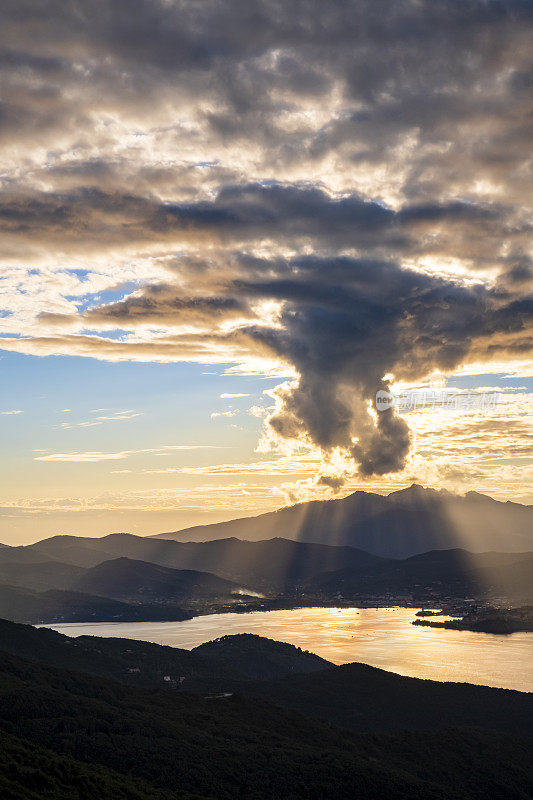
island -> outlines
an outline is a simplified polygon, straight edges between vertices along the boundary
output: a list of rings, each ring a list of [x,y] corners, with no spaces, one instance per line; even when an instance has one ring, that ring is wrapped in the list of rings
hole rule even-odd
[[[471,609],[460,618],[442,621],[437,621],[418,616],[411,624],[415,625],[421,625],[448,629],[463,630],[493,634],[504,635],[520,632],[533,632],[533,606],[524,606],[517,608],[475,607]]]

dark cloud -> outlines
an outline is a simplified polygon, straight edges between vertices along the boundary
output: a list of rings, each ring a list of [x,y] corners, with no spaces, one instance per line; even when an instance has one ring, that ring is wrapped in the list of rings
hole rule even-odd
[[[486,358],[488,354],[526,353],[532,344],[533,301],[529,297],[516,300],[503,292],[476,285],[468,287],[459,282],[435,277],[389,263],[366,262],[350,259],[301,259],[292,265],[295,276],[246,285],[248,291],[284,302],[280,329],[257,329],[254,335],[295,366],[301,379],[280,391],[281,407],[268,422],[281,437],[310,441],[326,450],[340,447],[351,453],[365,475],[401,470],[410,447],[407,424],[391,411],[369,413],[377,390],[388,388],[383,376],[392,373],[396,379],[418,380],[428,376],[436,369],[446,372],[475,357]]]
[[[99,307],[86,313],[85,322],[127,329],[143,324],[178,325],[197,324],[198,334],[161,340],[161,353],[189,356],[196,345],[204,351],[206,345],[244,348],[251,354],[271,355],[295,368],[299,379],[277,389],[279,407],[267,423],[279,437],[311,443],[330,453],[337,447],[352,457],[363,475],[381,474],[402,469],[410,448],[409,425],[392,410],[377,411],[374,401],[377,390],[390,388],[384,377],[390,374],[400,380],[420,380],[437,370],[448,372],[473,358],[526,353],[532,344],[533,299],[524,297],[517,299],[505,290],[436,277],[389,262],[356,259],[306,257],[288,261],[237,258],[232,276],[218,276],[217,294],[209,298],[199,295],[192,299],[185,284],[182,296],[173,284],[144,289],[124,301]],[[277,301],[281,310],[273,325],[253,318],[253,306],[260,301]],[[206,279],[192,262],[179,276],[191,286]],[[248,318],[229,334],[214,333],[222,321],[233,318]],[[213,265],[207,281],[217,270]]]
[[[124,329],[145,325],[160,327],[192,325],[198,326],[207,325],[211,328],[221,322],[238,319],[252,314],[249,304],[241,297],[197,296],[176,296],[176,286],[160,284],[146,287],[141,292],[123,301],[105,306],[99,306],[85,313],[84,318],[89,326],[104,324],[112,326],[118,325]]]
[[[332,0],[84,0],[5,0],[0,10],[1,52],[0,140],[8,153],[0,198],[0,226],[4,257],[12,263],[57,259],[59,272],[74,259],[109,261],[110,287],[115,286],[113,258],[164,259],[165,279],[139,267],[138,290],[120,301],[69,315],[66,302],[34,312],[41,335],[8,340],[5,346],[38,353],[68,352],[99,357],[244,361],[252,357],[273,358],[291,366],[299,379],[277,389],[279,407],[267,424],[281,437],[309,441],[328,452],[341,447],[366,475],[401,469],[410,447],[408,426],[393,411],[379,412],[371,406],[377,389],[387,389],[386,375],[417,380],[437,369],[449,372],[465,361],[527,354],[531,349],[530,157],[532,128],[530,35],[533,6],[528,0]],[[67,330],[102,331],[113,328],[136,333],[121,340]],[[152,339],[140,336],[148,327],[158,332]],[[448,269],[462,278],[443,278]]]
[[[513,209],[500,204],[463,202],[408,204],[396,210],[355,193],[338,197],[332,196],[322,188],[304,184],[269,183],[223,186],[212,199],[186,203],[162,202],[152,195],[104,191],[96,186],[81,188],[69,192],[16,194],[6,191],[0,201],[0,228],[6,240],[27,249],[29,236],[33,248],[51,243],[74,252],[104,250],[110,246],[146,247],[155,241],[198,246],[209,242],[234,248],[240,244],[250,247],[265,240],[298,248],[310,240],[319,252],[338,252],[343,249],[406,256],[436,255],[475,260],[474,267],[507,266],[509,248],[518,249],[530,237],[527,222],[513,219]]]
[[[387,163],[389,150],[414,135],[417,147],[410,152],[406,191],[427,196],[435,185],[434,165],[447,184],[470,179],[475,172],[501,176],[501,160],[516,167],[527,162],[527,134],[531,121],[526,104],[530,73],[528,31],[533,15],[528,0],[448,0],[438,3],[428,0],[343,1],[301,0],[289,8],[275,0],[205,0],[166,2],[162,0],[92,0],[32,2],[28,0],[10,0],[2,4],[1,27],[6,44],[3,118],[7,135],[37,137],[57,132],[77,146],[100,114],[150,112],[156,124],[160,110],[173,102],[177,112],[190,101],[216,135],[269,144],[267,159],[306,161],[332,152],[347,163]],[[303,119],[288,130],[279,116],[311,98],[319,105],[334,88],[341,99],[318,126],[308,126]]]

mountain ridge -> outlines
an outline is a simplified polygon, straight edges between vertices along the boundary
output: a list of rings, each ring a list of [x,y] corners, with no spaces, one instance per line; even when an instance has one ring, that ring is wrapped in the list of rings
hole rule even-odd
[[[508,501],[503,502],[476,492],[457,495],[445,490],[438,490],[415,485],[383,496],[359,490],[343,498],[297,504],[264,514],[158,534],[148,538],[186,542],[235,537],[252,541],[271,538],[273,534],[289,539],[316,543],[352,546],[383,557],[402,558],[436,549],[449,549],[460,547],[479,552],[490,550],[521,552],[533,549],[533,507]]]
[[[81,537],[53,537],[20,549],[27,560],[27,550],[31,550],[30,557],[41,562],[44,556],[54,561],[72,559],[71,563],[88,568],[124,556],[132,559],[179,570],[187,569],[213,573],[220,577],[258,590],[267,585],[272,588],[281,588],[328,569],[381,562],[381,558],[352,547],[339,547],[321,544],[299,542],[278,537],[263,541],[240,540],[234,537],[205,542],[184,542],[168,541],[125,534],[110,534],[101,538],[89,539]],[[0,551],[0,565],[2,562],[2,551]]]
[[[205,571],[186,569],[175,569],[123,556],[105,561],[88,569],[70,586],[72,590],[85,592],[91,594],[121,600],[179,600],[212,597],[229,597],[243,587],[238,584]]]
[[[123,534],[112,534],[98,539],[56,537],[31,546],[40,563],[3,563],[0,550],[0,573],[8,577],[10,569],[16,577],[18,589],[33,593],[44,584],[63,591],[63,598],[70,591],[144,604],[149,601],[157,606],[173,602],[188,605],[234,602],[235,594],[274,598],[280,593],[299,603],[310,599],[331,601],[340,595],[345,599],[359,600],[370,597],[410,596],[418,602],[450,598],[508,598],[521,604],[533,602],[530,575],[533,552],[511,552],[493,551],[477,553],[462,548],[438,549],[400,559],[385,558],[348,546],[335,546],[275,538],[259,541],[232,538],[201,542],[182,542]],[[78,566],[63,564],[67,556],[78,562]],[[0,608],[0,615],[8,616],[5,603]],[[13,592],[17,587],[3,585],[3,589]],[[46,555],[53,559],[47,569]],[[38,621],[34,616],[25,621]]]

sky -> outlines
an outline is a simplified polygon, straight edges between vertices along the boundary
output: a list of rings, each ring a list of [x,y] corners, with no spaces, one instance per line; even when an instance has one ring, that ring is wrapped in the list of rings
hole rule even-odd
[[[531,211],[532,66],[530,48],[533,6],[524,0],[296,0],[292,4],[272,0],[5,0],[0,10],[0,439],[0,541],[16,545],[61,532],[95,536],[119,530],[147,534],[268,511],[293,502],[343,496],[358,489],[387,493],[415,482],[460,493],[473,490],[527,504],[533,502],[532,416],[533,409]]]

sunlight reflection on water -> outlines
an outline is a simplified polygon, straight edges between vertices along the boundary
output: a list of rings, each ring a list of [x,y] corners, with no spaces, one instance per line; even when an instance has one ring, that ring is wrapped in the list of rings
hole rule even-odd
[[[401,674],[444,681],[456,681],[533,691],[533,634],[517,633],[507,636],[500,636],[464,631],[445,630],[411,625],[417,609],[405,608],[358,609],[354,608],[306,608],[241,614],[235,613],[201,616],[185,622],[69,624],[49,626],[69,636],[90,635],[132,638],[189,649],[207,641],[226,634],[253,633],[290,643],[313,652],[337,664],[358,661]]]

